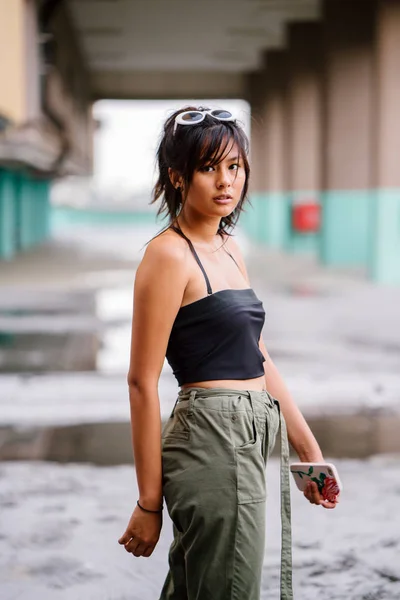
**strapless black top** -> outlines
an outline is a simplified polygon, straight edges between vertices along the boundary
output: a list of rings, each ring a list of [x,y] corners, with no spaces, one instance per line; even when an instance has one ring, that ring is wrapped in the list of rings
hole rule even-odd
[[[263,363],[265,359],[259,348],[259,341],[265,318],[265,314],[262,303],[251,288],[237,289],[226,289],[213,293],[207,275],[191,242],[180,229],[174,229],[186,239],[206,279],[208,295],[190,304],[180,307],[172,327],[167,349],[166,356],[179,385],[188,384],[201,381],[224,380],[239,380],[256,378],[264,375]]]

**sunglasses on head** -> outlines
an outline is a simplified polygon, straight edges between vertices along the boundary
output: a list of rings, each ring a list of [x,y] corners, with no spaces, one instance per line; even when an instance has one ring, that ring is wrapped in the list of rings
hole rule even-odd
[[[187,111],[180,113],[175,117],[175,121],[174,125],[173,134],[175,134],[178,124],[183,125],[195,125],[201,123],[205,118],[207,114],[214,118],[221,121],[236,121],[232,114],[228,111],[223,109],[214,109],[212,110],[206,110],[202,111],[198,110]]]

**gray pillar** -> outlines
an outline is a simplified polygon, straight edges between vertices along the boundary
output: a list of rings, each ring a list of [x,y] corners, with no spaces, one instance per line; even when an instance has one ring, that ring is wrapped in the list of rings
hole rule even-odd
[[[370,189],[372,181],[372,124],[374,107],[373,102],[373,68],[374,0],[323,0],[324,56],[324,152],[323,179],[325,191],[323,197],[323,228],[321,238],[321,257],[324,263],[342,265],[368,265],[371,240],[371,219],[372,197]]]
[[[400,154],[400,0],[378,0],[378,8],[376,20],[376,101],[375,116],[376,138],[376,194],[373,223],[374,227],[373,254],[371,274],[375,280],[384,283],[393,283],[400,284],[400,170],[399,166]]]
[[[287,106],[288,138],[287,166],[288,170],[288,181],[290,193],[290,202],[291,206],[312,203],[319,203],[319,198],[321,187],[322,151],[321,130],[322,126],[321,85],[321,24],[313,23],[296,23],[289,26],[288,31],[288,73]],[[293,251],[317,251],[318,237],[315,233],[297,233],[292,229],[291,234],[291,245]]]
[[[266,54],[266,68],[267,86],[264,107],[265,134],[264,141],[266,207],[267,221],[266,242],[269,246],[277,248],[287,248],[290,235],[290,222],[288,188],[288,152],[287,101],[287,53],[282,51],[271,51]]]
[[[250,103],[251,111],[250,156],[250,160],[251,170],[249,192],[251,206],[246,207],[246,212],[241,218],[250,237],[258,242],[264,243],[266,240],[267,223],[265,189],[266,191],[265,170],[266,159],[265,152],[265,143],[266,127],[264,115],[266,91],[266,75],[265,71],[257,71],[248,76],[247,81],[247,99]]]

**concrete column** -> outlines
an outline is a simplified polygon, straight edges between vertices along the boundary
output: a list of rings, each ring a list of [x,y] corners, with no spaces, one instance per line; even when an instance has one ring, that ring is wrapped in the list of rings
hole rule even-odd
[[[286,54],[280,50],[266,53],[266,67],[263,71],[252,74],[248,79],[248,98],[252,109],[251,130],[251,209],[246,216],[246,229],[256,240],[270,247],[284,248],[289,237],[289,222],[286,159],[286,136],[287,132],[286,121]]]
[[[265,165],[266,161],[265,152],[265,126],[264,112],[265,98],[267,86],[265,71],[257,71],[249,76],[247,83],[248,89],[247,96],[251,109],[250,155],[250,162],[251,170],[249,191],[250,205],[246,207],[245,213],[241,218],[244,222],[247,233],[258,242],[265,243],[267,226],[265,182]]]
[[[2,85],[0,97],[0,114],[17,123],[36,117],[39,113],[39,58],[38,37],[36,20],[37,14],[37,3],[33,0],[0,0],[0,81]]]
[[[376,197],[374,205],[374,229],[373,252],[371,273],[374,279],[380,282],[400,284],[400,170],[399,166],[400,146],[400,0],[379,0],[376,24],[376,143]]]
[[[325,191],[323,195],[323,225],[320,251],[322,260],[327,264],[346,265],[366,265],[369,258],[369,248],[371,244],[372,174],[373,73],[374,0],[323,0],[324,57],[325,62],[324,77],[324,149],[323,182]]]
[[[321,67],[321,27],[320,23],[296,23],[289,26],[288,33],[288,80],[287,111],[288,133],[288,180],[291,206],[311,202],[319,203],[319,199],[322,180],[321,174],[322,164],[322,149],[321,130],[322,126]],[[318,236],[313,233],[305,234],[291,231],[291,248],[295,251],[309,251],[316,252],[318,247]]]
[[[24,60],[25,62],[25,46],[24,37],[25,27],[24,0],[15,0],[11,2],[7,0],[0,0],[0,80],[2,84],[0,99],[0,113],[11,120],[22,121],[25,117],[26,112],[25,99],[26,94]]]
[[[269,246],[279,248],[287,248],[290,237],[290,221],[288,187],[287,152],[288,152],[287,131],[286,97],[287,93],[287,54],[282,51],[272,51],[267,53],[266,60],[267,89],[265,99],[263,115],[265,131],[263,154],[265,154],[265,179],[267,223],[266,242]]]

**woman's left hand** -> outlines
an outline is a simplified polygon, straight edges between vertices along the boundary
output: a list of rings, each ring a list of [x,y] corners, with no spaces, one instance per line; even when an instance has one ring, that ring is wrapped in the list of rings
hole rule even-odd
[[[334,509],[339,501],[339,494],[334,501],[324,500],[318,489],[317,483],[310,481],[307,485],[304,491],[304,496],[308,499],[310,503],[322,506],[327,509]]]

